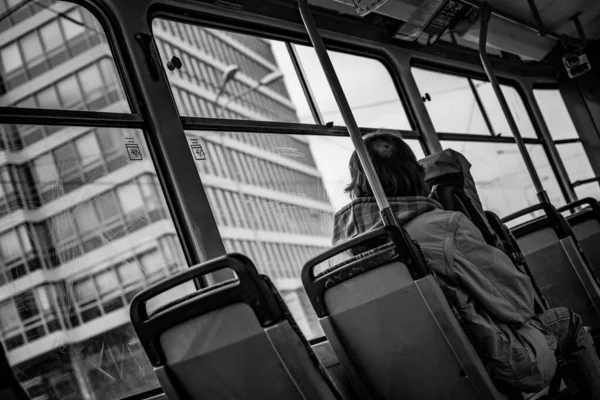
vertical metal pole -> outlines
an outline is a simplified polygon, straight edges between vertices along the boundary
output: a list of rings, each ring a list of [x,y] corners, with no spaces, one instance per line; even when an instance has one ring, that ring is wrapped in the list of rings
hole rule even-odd
[[[367,151],[358,126],[349,105],[326,49],[315,22],[309,9],[308,0],[299,0],[299,8],[304,24],[328,81],[348,130],[357,154],[362,166],[368,182],[373,192],[380,211],[383,215],[385,210],[389,209],[389,204],[386,196]]]
[[[480,110],[487,128],[491,136],[496,136],[496,134],[488,114],[483,103],[475,85],[473,81],[470,77],[466,77],[471,91]],[[450,36],[454,45],[458,45],[455,34],[451,34]]]
[[[542,138],[547,155],[560,187],[568,203],[578,200],[576,194],[571,186],[568,174],[564,164],[555,144],[538,103],[533,93],[532,85],[528,82],[524,87],[525,101],[530,106],[535,126],[538,128],[540,137]]]
[[[480,97],[476,87],[472,79],[471,78],[467,78],[468,83],[472,93],[481,112],[485,123],[491,136],[496,136],[496,134],[488,114]]]
[[[295,45],[287,41],[286,40],[285,44],[295,69],[310,109],[315,122],[320,125],[325,125],[324,120],[319,108],[315,97],[300,59]]]
[[[479,45],[480,56],[483,66],[512,132],[527,169],[537,193],[540,203],[550,203],[547,193],[546,193],[522,138],[521,134],[504,95],[494,73],[486,51],[488,26],[491,15],[491,8],[487,3],[481,4],[481,23]]]

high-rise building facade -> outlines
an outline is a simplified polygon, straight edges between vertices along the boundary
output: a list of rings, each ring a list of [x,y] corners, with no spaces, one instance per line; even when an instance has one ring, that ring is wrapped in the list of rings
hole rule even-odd
[[[156,386],[155,376],[129,322],[128,304],[137,291],[187,266],[141,131],[133,129],[76,127],[0,124],[0,338],[12,365],[32,398],[103,400],[113,399]],[[273,279],[308,336],[318,328],[298,279],[303,261],[329,246],[333,212],[306,138],[293,136],[189,131],[190,157],[194,157],[227,250],[244,253],[253,259],[260,271]],[[70,3],[45,0],[22,3],[18,0],[0,0],[0,106],[130,113],[130,109],[101,26],[85,8]],[[298,121],[284,79],[278,79],[278,64],[268,40],[165,21],[154,21],[153,30],[164,65],[175,56],[183,62],[181,68],[166,69],[180,115],[255,120]],[[224,82],[224,73],[234,67],[233,79]]]

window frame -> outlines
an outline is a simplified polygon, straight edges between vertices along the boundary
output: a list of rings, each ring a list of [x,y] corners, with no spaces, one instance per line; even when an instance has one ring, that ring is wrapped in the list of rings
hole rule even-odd
[[[565,100],[558,84],[552,84],[541,82],[537,82],[533,84],[531,89],[532,93],[532,101],[536,102],[541,113],[541,118],[543,118],[546,124],[546,119],[535,93],[536,90],[553,90],[557,91],[563,103]],[[553,144],[556,148],[560,158],[563,159],[558,150],[561,145],[576,144],[580,144],[582,147],[585,147],[579,131],[577,130],[577,126],[574,126],[577,136],[572,138],[555,139],[552,135],[552,130],[548,126],[548,133]],[[565,166],[565,170],[567,174],[568,183],[571,189],[576,193],[576,188],[589,184],[593,184],[600,185],[600,181],[591,181],[586,183],[587,178],[575,180],[571,177],[568,170],[566,170],[566,163]],[[587,161],[591,163],[588,155],[584,148],[584,154]],[[572,122],[575,122],[569,112],[567,107],[567,112]],[[593,179],[598,177],[594,176],[588,179]],[[593,167],[592,168],[592,172],[594,172]],[[584,182],[581,184],[578,182]]]

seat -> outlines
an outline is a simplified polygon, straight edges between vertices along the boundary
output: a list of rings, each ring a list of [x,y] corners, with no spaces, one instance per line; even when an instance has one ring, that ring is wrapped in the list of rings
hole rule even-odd
[[[569,210],[573,211],[582,206],[587,206],[582,210],[566,216],[567,221],[571,227],[579,244],[589,263],[596,275],[600,275],[600,241],[600,205],[595,199],[589,198],[585,198],[565,206],[558,209],[559,212],[563,213]]]
[[[326,374],[309,345],[300,332],[283,301],[268,278],[260,276],[251,261],[241,254],[229,254],[186,270],[137,294],[131,304],[130,311],[132,323],[151,362],[161,385],[170,400],[223,399],[257,399],[278,400],[285,399],[340,400],[341,396]],[[226,268],[233,270],[238,277],[198,291],[163,307],[149,315],[146,306],[151,299],[186,282]]]
[[[345,242],[310,260],[304,267],[302,273],[303,284],[329,341],[361,399],[508,399],[495,388],[485,368],[467,336],[461,327],[435,278],[422,262],[396,250],[392,243],[356,256],[315,276],[315,267],[343,252],[377,238],[385,237],[392,228],[387,227],[369,231]]]
[[[586,325],[590,327],[593,334],[597,333],[600,326],[600,287],[596,276],[590,267],[573,231],[564,217],[551,204],[539,204],[527,208],[504,218],[501,222],[506,223],[535,211],[543,210],[546,215],[521,224],[511,229],[517,241],[531,271],[551,307],[561,306],[569,308],[581,316]]]

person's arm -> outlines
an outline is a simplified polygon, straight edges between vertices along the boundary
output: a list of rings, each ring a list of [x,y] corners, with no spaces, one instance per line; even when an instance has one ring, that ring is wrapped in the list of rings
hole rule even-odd
[[[534,312],[534,303],[533,286],[528,276],[518,271],[508,256],[500,250],[487,244],[476,226],[462,214],[457,214],[453,217],[454,233],[452,254],[454,258],[453,274],[464,286],[483,306],[488,312],[499,320],[508,323],[523,323],[532,317]]]

